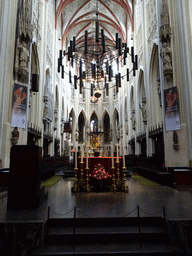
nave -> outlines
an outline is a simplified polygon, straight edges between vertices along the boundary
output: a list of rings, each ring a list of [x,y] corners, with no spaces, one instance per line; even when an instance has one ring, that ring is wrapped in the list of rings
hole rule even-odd
[[[157,212],[163,217],[163,207],[164,205],[167,219],[192,219],[192,193],[189,191],[179,191],[166,186],[159,185],[155,186],[146,186],[136,181],[132,177],[127,177],[126,182],[129,189],[129,193],[119,192],[114,193],[110,192],[99,193],[101,192],[93,192],[87,193],[83,192],[79,193],[72,193],[71,191],[74,181],[69,178],[63,178],[58,183],[51,187],[46,189],[48,192],[48,198],[38,209],[32,210],[7,210],[7,196],[1,197],[0,217],[2,221],[33,220],[46,220],[48,211],[48,207],[50,207],[50,214],[51,218],[55,218],[60,217],[69,218],[73,217],[74,212],[73,211],[75,206],[77,209],[77,218],[92,217],[122,217],[124,216],[137,217],[137,206],[139,206],[141,216],[152,215]]]

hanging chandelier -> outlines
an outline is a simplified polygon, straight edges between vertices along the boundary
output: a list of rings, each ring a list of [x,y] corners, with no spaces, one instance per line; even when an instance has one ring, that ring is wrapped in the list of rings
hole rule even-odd
[[[66,57],[70,67],[69,74],[69,83],[73,83],[76,90],[78,84],[80,93],[82,95],[82,91],[85,87],[85,83],[90,84],[91,97],[95,96],[97,98],[101,98],[101,89],[106,89],[106,94],[108,97],[109,84],[114,78],[117,93],[121,84],[121,79],[125,76],[127,76],[127,81],[129,81],[129,73],[133,71],[133,76],[136,76],[136,71],[138,68],[137,55],[134,55],[134,47],[131,47],[131,52],[127,46],[127,43],[122,42],[122,40],[116,32],[116,41],[110,39],[104,35],[104,30],[99,31],[98,10],[96,13],[95,27],[95,31],[91,32],[85,31],[85,35],[77,40],[75,36],[73,38],[70,42],[67,52],[61,50],[59,51],[58,66],[58,73],[61,69],[61,77],[64,78],[64,66],[62,63],[62,59]],[[128,67],[126,70],[126,75],[121,76],[120,69],[120,65],[125,66],[126,62],[128,56],[130,56],[133,67],[131,70]],[[74,68],[78,71],[74,75]]]

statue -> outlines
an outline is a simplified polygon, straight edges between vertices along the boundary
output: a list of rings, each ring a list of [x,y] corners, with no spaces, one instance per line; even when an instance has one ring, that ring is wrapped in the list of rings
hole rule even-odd
[[[173,131],[173,149],[177,151],[179,150],[178,137],[178,135],[176,131]]]
[[[49,99],[45,100],[44,105],[43,118],[46,119],[48,118],[48,111],[49,107],[48,100]]]
[[[143,102],[141,106],[140,104],[141,113],[142,111],[143,122],[147,122],[147,107],[145,102]]]
[[[136,114],[132,113],[131,122],[132,120],[132,129],[135,130],[136,126],[135,127],[136,123],[135,115]]]
[[[16,62],[15,69],[16,73],[20,74],[22,77],[26,77],[27,79],[29,72],[28,64],[29,62],[29,50],[28,46],[26,42],[20,40],[20,38],[18,38],[17,43],[17,51]]]
[[[29,50],[27,45],[23,40],[19,48],[20,49],[19,56],[19,66],[22,67],[28,68],[29,56]]]
[[[15,127],[12,133],[12,135],[11,139],[12,145],[16,145],[18,142],[19,136],[19,132],[17,127]]]
[[[160,54],[161,58],[162,56],[164,68],[163,69],[164,74],[168,79],[172,74],[173,72],[172,68],[172,64],[171,49],[167,44],[168,43],[163,43],[163,49],[161,49]]]
[[[167,43],[163,43],[163,49],[161,49],[161,53],[160,53],[163,60],[164,68],[165,69],[172,68],[171,57],[171,49],[172,48],[168,47]]]
[[[157,89],[160,103],[160,107],[162,108],[161,94],[161,88],[160,84],[161,86],[160,81],[160,77],[158,74],[157,83]]]
[[[92,143],[92,147],[95,147],[93,148],[98,147],[98,136],[95,134],[93,134],[92,140],[91,145]]]

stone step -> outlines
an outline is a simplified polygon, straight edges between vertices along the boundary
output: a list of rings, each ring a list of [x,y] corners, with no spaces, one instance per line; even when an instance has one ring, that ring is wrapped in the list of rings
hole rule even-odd
[[[44,230],[44,243],[43,247],[36,250],[32,255],[41,256],[53,256],[60,255],[64,256],[74,254],[85,256],[90,255],[101,255],[99,256],[111,255],[115,256],[120,254],[123,255],[140,255],[141,253],[145,255],[158,256],[164,255],[173,256],[179,255],[183,256],[188,254],[179,249],[169,247],[167,234],[165,227],[166,221],[160,217],[144,217],[140,218],[131,217],[127,218],[78,218],[74,219],[70,218],[66,219],[50,219],[46,222]]]
[[[73,170],[68,170],[68,169],[64,171],[63,174],[64,177],[75,177],[75,171]]]
[[[166,243],[167,239],[167,236],[163,233],[106,233],[102,232],[104,233],[84,233],[78,234],[76,233],[74,237],[73,234],[59,234],[48,233],[50,234],[44,236],[44,240],[45,244],[50,245],[57,245],[68,244],[73,243],[74,239],[76,244],[98,244],[119,243],[125,243],[129,240],[129,243],[134,243],[138,241],[147,242],[153,240],[151,241],[157,242]]]
[[[165,227],[166,223],[164,219],[161,217],[139,217],[141,218],[135,217],[125,217],[121,218],[115,217],[112,217],[108,218],[58,218],[51,218],[46,222],[45,227],[49,226],[49,228],[53,227],[55,228],[59,227],[60,228],[65,227],[63,228],[70,227],[74,227],[74,224],[76,228],[85,227],[113,227],[111,228],[120,227],[127,227],[134,226],[139,227],[137,226],[146,227],[150,227],[148,226],[155,227]]]
[[[78,245],[67,245],[42,247],[33,252],[32,256],[65,256],[74,254],[84,256],[91,256],[95,255],[104,256],[110,255],[114,256],[125,255],[132,255],[137,256],[141,255],[160,256],[188,256],[187,253],[176,248],[172,248],[160,243],[141,243],[143,244],[138,243],[120,243],[122,244],[117,243],[101,244]]]

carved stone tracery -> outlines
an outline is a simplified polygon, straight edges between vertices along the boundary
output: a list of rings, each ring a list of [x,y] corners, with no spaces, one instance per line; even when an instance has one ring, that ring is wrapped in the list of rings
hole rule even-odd
[[[18,25],[18,34],[16,47],[15,66],[15,70],[14,68],[15,73],[21,77],[21,79],[27,79],[29,74],[29,57],[30,53],[29,48],[30,43],[32,40],[33,31],[32,18],[32,11],[31,0],[23,0],[22,3],[20,2]]]
[[[31,0],[23,0],[21,6],[22,4],[21,11],[19,17],[19,37],[23,36],[30,41],[32,40],[33,28],[32,21],[31,23],[32,11]]]
[[[172,51],[170,46],[171,38],[171,28],[169,22],[169,15],[167,1],[165,0],[163,0],[162,5],[161,24],[159,31],[159,34],[160,40],[162,43],[162,48],[160,51],[160,55],[163,61],[163,72],[166,78],[167,79],[169,80],[173,74],[172,61]]]

